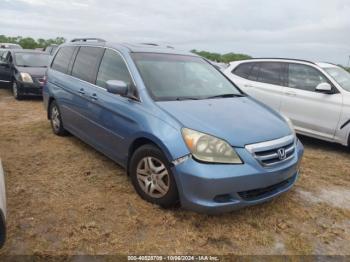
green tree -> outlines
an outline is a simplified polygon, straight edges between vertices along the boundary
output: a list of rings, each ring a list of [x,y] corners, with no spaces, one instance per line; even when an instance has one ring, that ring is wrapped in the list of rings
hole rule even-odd
[[[2,35],[0,35],[0,42],[5,43],[13,43],[21,45],[23,48],[28,49],[43,48],[49,45],[54,44],[60,45],[66,41],[66,39],[62,37],[57,37],[53,39],[46,39],[40,38],[36,40],[30,37],[26,37],[18,36],[14,37]]]
[[[206,51],[198,51],[195,49],[193,50],[191,50],[191,52],[203,57],[212,61],[219,62],[228,63],[232,61],[243,60],[252,58],[251,56],[244,54],[237,54],[232,52],[224,54],[214,53],[213,53]]]

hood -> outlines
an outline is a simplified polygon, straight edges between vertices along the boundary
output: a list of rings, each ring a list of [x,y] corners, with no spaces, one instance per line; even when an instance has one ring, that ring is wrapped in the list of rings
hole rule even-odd
[[[282,117],[274,111],[248,97],[235,97],[233,98],[210,99],[204,100],[192,100],[157,102],[160,107],[175,118],[185,127],[215,136],[225,140],[233,146],[239,147],[243,147],[248,144],[256,143],[280,138],[292,134],[288,125]]]
[[[27,73],[31,75],[32,76],[37,76],[41,77],[44,76],[47,69],[48,68],[40,67],[23,67],[17,66],[16,69],[20,72]]]

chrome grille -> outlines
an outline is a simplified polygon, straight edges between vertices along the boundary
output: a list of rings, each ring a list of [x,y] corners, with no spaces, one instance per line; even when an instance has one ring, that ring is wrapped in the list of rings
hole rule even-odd
[[[255,144],[246,145],[246,149],[256,158],[261,165],[266,167],[273,166],[292,159],[295,151],[296,139],[294,135],[291,135],[278,139],[264,142]]]

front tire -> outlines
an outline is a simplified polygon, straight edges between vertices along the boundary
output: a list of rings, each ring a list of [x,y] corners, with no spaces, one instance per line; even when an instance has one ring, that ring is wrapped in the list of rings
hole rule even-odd
[[[23,97],[20,93],[18,89],[18,86],[16,81],[13,81],[12,88],[13,95],[16,100],[21,100]]]
[[[64,129],[60,110],[56,102],[54,101],[53,100],[50,104],[49,111],[51,127],[52,127],[53,133],[59,136],[63,136],[67,135],[67,131]]]
[[[158,205],[164,208],[169,208],[175,206],[179,201],[178,192],[175,180],[170,168],[170,165],[167,159],[161,151],[154,145],[149,144],[139,147],[134,153],[131,158],[129,168],[129,173],[134,187],[138,194],[145,200]]]

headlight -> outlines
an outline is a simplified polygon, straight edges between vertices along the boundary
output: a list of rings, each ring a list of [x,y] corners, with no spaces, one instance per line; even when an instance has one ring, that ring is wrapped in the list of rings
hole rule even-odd
[[[239,156],[229,144],[225,141],[210,135],[196,131],[186,128],[182,128],[182,134],[185,142],[193,156],[200,161],[216,163],[233,164],[241,164],[242,162]]]
[[[23,82],[32,83],[33,83],[33,81],[31,75],[27,73],[20,73],[21,78]]]

